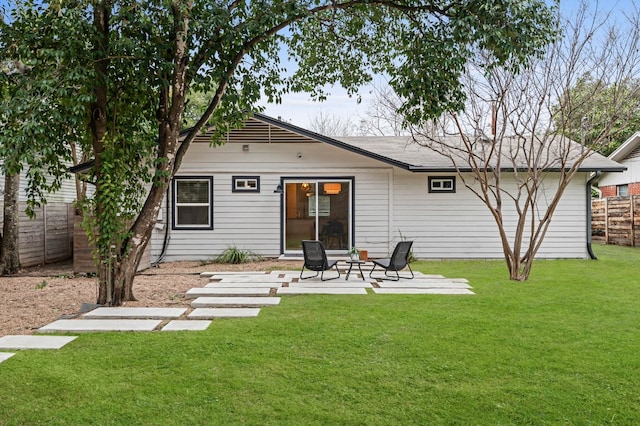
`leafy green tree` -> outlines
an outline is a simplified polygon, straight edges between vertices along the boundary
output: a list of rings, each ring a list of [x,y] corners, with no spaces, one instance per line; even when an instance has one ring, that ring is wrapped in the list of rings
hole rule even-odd
[[[5,178],[5,214],[3,247],[1,256],[3,273],[15,273],[19,267],[18,240],[20,174],[25,169],[28,182],[26,191],[28,197],[26,214],[33,216],[35,207],[46,202],[47,194],[59,189],[63,180],[69,177],[66,167],[71,158],[69,148],[77,145],[83,133],[76,130],[83,128],[85,121],[85,110],[80,103],[88,98],[77,91],[84,66],[77,61],[65,59],[61,52],[70,51],[69,46],[74,40],[58,40],[53,43],[39,37],[37,32],[49,30],[33,4],[11,4],[12,19],[5,19],[5,9],[0,22],[0,45],[2,49],[2,67],[0,78],[3,94],[0,100],[0,114],[3,130],[0,134],[0,157]],[[56,46],[66,46],[56,51]],[[20,17],[23,21],[13,19]]]
[[[0,275],[14,274],[20,269],[19,244],[19,201],[20,175],[19,171],[4,170],[3,166],[4,183],[3,194],[3,224],[2,233],[0,236]],[[14,79],[21,77],[26,70],[22,64],[17,64],[11,63],[4,61],[0,67],[0,106],[11,101],[11,92],[14,85]],[[5,130],[8,126],[4,119],[4,114],[0,114],[0,122]]]
[[[408,118],[416,121],[463,107],[464,97],[459,80],[467,60],[478,47],[493,52],[496,64],[508,62],[516,66],[538,52],[550,38],[553,15],[543,0],[523,2],[518,0],[424,1],[319,0],[285,1],[79,0],[71,3],[54,0],[46,7],[27,1],[13,17],[14,38],[10,39],[11,55],[37,61],[44,54],[58,59],[47,68],[49,87],[58,84],[70,89],[62,104],[77,116],[84,115],[86,125],[73,127],[84,132],[94,155],[93,176],[95,195],[86,207],[100,262],[100,289],[98,302],[116,305],[133,298],[133,276],[149,239],[167,187],[195,137],[206,123],[213,124],[219,137],[246,119],[263,93],[276,103],[286,91],[306,91],[319,100],[326,96],[320,88],[328,84],[340,84],[352,94],[375,73],[389,74],[393,87],[407,99],[403,107]],[[190,93],[212,93],[206,108],[187,135],[179,141],[181,125]],[[278,59],[282,46],[299,68],[288,74]],[[43,136],[43,147],[49,144],[60,150],[66,145]]]
[[[589,145],[598,142],[594,149],[607,157],[636,131],[640,128],[640,79],[627,79],[613,83],[607,80],[594,78],[589,73],[576,80],[578,81],[566,91],[558,105],[554,119],[555,128],[563,129],[564,134],[571,139]],[[560,105],[572,105],[571,109],[561,113]],[[601,138],[603,134],[607,134],[605,138]]]

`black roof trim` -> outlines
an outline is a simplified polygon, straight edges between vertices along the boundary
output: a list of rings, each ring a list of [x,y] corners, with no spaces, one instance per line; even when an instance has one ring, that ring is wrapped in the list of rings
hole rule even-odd
[[[406,163],[397,161],[387,157],[350,145],[340,141],[297,126],[265,115],[260,113],[254,113],[254,118],[264,122],[286,130],[291,131],[315,140],[321,142],[353,152],[357,154],[365,156],[406,170],[410,170],[412,166]]]
[[[338,140],[272,117],[254,111],[252,114],[254,118],[267,124],[275,126],[285,130],[293,132],[319,142],[324,143],[394,166],[408,171],[415,172],[448,173],[457,171],[453,166],[447,168],[439,167],[418,166],[399,161],[352,145],[342,142]],[[580,167],[579,172],[595,172],[599,171],[610,172],[621,172],[628,169],[624,166],[620,165],[619,167]],[[186,136],[190,132],[192,128],[188,128],[180,131],[180,137]],[[474,170],[466,166],[458,169],[462,172],[470,172]],[[555,172],[561,172],[562,168],[550,168],[546,171]],[[503,168],[502,171],[509,172],[516,171],[512,168]],[[524,171],[524,168],[519,171]]]
[[[577,170],[580,172],[622,172],[628,169],[624,165],[619,167],[581,167]],[[434,168],[418,166],[411,166],[407,169],[413,172],[436,173],[451,172],[456,170],[455,168]],[[461,172],[473,172],[474,169],[467,167],[461,167],[457,169]],[[563,169],[555,167],[556,168],[546,168],[545,171],[552,172],[561,172]],[[506,172],[516,172],[515,168],[502,167],[501,171]],[[521,168],[516,171],[525,172],[529,169]],[[569,170],[569,168],[565,168],[565,172]]]
[[[67,170],[71,173],[77,174],[78,173],[85,173],[89,171],[93,166],[95,161],[95,159],[91,159],[91,160],[74,166],[68,167]]]

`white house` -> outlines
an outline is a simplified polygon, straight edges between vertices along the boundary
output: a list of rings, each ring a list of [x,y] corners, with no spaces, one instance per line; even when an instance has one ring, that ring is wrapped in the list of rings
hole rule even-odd
[[[414,240],[413,253],[419,258],[502,258],[503,254],[496,225],[486,206],[460,182],[449,160],[425,148],[407,142],[407,138],[381,137],[330,138],[257,113],[242,129],[230,132],[224,145],[210,148],[208,135],[198,136],[189,149],[168,191],[166,207],[159,218],[152,242],[152,261],[204,260],[213,258],[230,246],[253,251],[267,257],[294,256],[301,255],[301,239],[321,239],[330,255],[344,255],[350,246],[368,250],[370,258],[387,256],[400,239]],[[584,258],[588,256],[589,174],[594,171],[621,171],[620,165],[600,155],[592,155],[566,190],[539,254],[541,258]],[[508,181],[513,172],[502,175]],[[553,186],[551,175],[547,185]]]
[[[612,153],[608,158],[621,164],[627,168],[623,173],[604,173],[599,180],[599,187],[603,198],[617,196],[640,195],[640,132],[636,132]]]

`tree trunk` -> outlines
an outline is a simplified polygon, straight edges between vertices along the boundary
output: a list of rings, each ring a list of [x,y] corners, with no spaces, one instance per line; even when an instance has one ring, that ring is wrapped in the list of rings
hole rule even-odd
[[[133,291],[133,281],[144,252],[151,238],[153,229],[165,194],[164,187],[168,182],[156,182],[152,186],[142,210],[131,228],[132,237],[127,240],[119,253],[113,253],[110,264],[105,261],[99,268],[99,285],[98,303],[113,306],[120,306],[123,302],[136,300]]]
[[[20,269],[19,250],[19,202],[20,174],[5,174],[4,211],[4,218],[2,238],[0,248],[0,275],[16,274]]]
[[[179,133],[188,85],[186,81],[186,76],[189,66],[186,36],[189,26],[189,14],[175,6],[172,10],[176,23],[176,31],[174,35],[174,68],[170,77],[171,86],[160,90],[157,115],[159,120],[158,133],[158,159],[167,160],[156,162],[155,177],[142,209],[130,229],[130,235],[120,247],[113,247],[114,254],[99,267],[99,294],[98,303],[119,306],[125,301],[135,300],[133,292],[133,281],[145,249],[150,240],[165,194],[166,189],[179,167],[181,158],[190,142],[182,142],[182,151],[178,146]],[[99,178],[102,151],[101,140],[107,130],[106,121],[100,121],[107,108],[107,92],[99,84],[95,91],[96,101],[92,107],[92,124],[94,147],[94,167]],[[105,35],[104,42],[108,41],[108,20],[103,19],[109,15],[106,10],[95,12],[95,24],[100,35]],[[209,115],[218,104],[219,98],[224,91],[225,83],[220,86]],[[107,76],[106,59],[96,69],[98,75]],[[102,189],[96,184],[96,195]],[[206,119],[195,126],[203,126]],[[97,210],[101,207],[98,203]]]

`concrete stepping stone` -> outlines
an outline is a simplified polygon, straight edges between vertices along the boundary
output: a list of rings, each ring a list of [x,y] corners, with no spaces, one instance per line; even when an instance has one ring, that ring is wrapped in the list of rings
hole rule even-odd
[[[350,294],[351,295],[356,294],[358,295],[367,294],[366,288],[351,288],[329,287],[322,288],[318,287],[282,287],[277,290],[277,295],[291,295],[314,294],[321,294],[344,295]]]
[[[469,289],[451,288],[374,288],[373,291],[377,294],[432,294],[455,295],[471,295],[476,294]]]
[[[55,332],[97,332],[120,331],[152,331],[158,327],[162,321],[160,320],[136,319],[63,319],[41,327],[38,331],[42,333]]]
[[[378,286],[382,288],[471,288],[471,285],[461,282],[453,282],[444,280],[436,281],[422,281],[424,280],[417,281],[413,280],[409,281],[405,280],[402,280],[397,282],[389,281],[378,282]]]
[[[191,307],[196,308],[232,307],[259,307],[276,305],[280,303],[280,297],[200,297],[191,302]]]
[[[108,318],[113,319],[167,319],[178,318],[184,314],[187,310],[187,308],[164,308],[142,307],[102,307],[89,312],[84,315],[83,318],[88,319],[99,318],[104,319]]]
[[[189,321],[195,321],[191,318],[211,319],[220,318],[232,318],[255,317],[260,313],[260,308],[196,308],[188,315]]]
[[[366,281],[363,281],[359,279],[353,279],[348,281],[333,280],[329,282],[323,282],[319,280],[307,280],[299,282],[295,282],[289,283],[289,287],[302,288],[369,288],[373,287],[371,283]]]
[[[202,331],[208,328],[212,321],[208,320],[172,320],[163,327],[161,331]]]
[[[0,353],[0,363],[10,358],[15,355],[15,353],[1,352]]]
[[[185,293],[185,298],[190,299],[201,297],[211,296],[232,297],[237,296],[260,297],[265,297],[270,295],[270,288],[244,288],[222,287],[206,287],[204,288],[192,288]]]
[[[232,282],[212,281],[203,287],[210,288],[272,288],[276,288],[281,286],[285,281],[274,283],[276,282],[261,282],[257,281],[249,282]]]
[[[18,350],[29,349],[59,349],[77,338],[77,336],[45,336],[23,335],[8,335],[0,338],[0,349]]]

